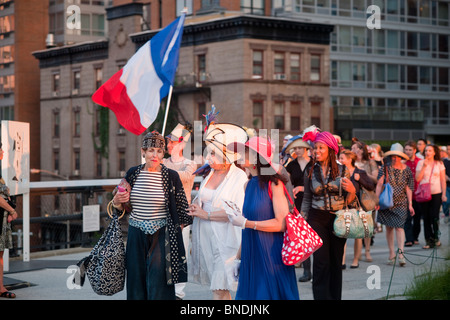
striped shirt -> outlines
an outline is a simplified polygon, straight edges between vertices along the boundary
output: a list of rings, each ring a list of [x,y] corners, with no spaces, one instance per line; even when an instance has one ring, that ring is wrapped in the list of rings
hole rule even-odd
[[[141,171],[137,178],[130,195],[130,201],[133,208],[130,219],[131,218],[137,221],[164,219],[167,217],[169,211],[167,206],[162,183],[162,177],[161,172],[155,172]]]

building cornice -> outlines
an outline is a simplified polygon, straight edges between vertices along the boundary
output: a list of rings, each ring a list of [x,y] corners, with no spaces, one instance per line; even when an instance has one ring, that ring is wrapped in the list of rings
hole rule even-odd
[[[221,18],[197,23],[190,23],[187,19],[184,28],[181,46],[191,46],[223,41],[248,38],[253,39],[271,40],[288,42],[307,43],[329,45],[330,41],[330,34],[333,30],[334,26],[325,24],[308,23],[282,18],[244,15]],[[152,38],[159,30],[148,30],[150,31],[141,32],[130,35],[131,40],[139,47]]]
[[[108,58],[108,54],[109,40],[99,40],[97,41],[90,41],[77,44],[58,47],[32,52],[32,55],[39,60],[39,64],[40,68],[46,68],[69,64],[73,64],[104,59]]]

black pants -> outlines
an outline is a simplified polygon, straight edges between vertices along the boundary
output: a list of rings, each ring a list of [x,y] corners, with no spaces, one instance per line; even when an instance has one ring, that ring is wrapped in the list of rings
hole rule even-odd
[[[336,237],[333,233],[333,223],[336,216],[326,211],[311,209],[308,219],[308,222],[323,240],[323,244],[321,248],[316,251],[313,255],[313,294],[315,300],[340,300],[342,293],[342,260],[346,239]]]
[[[139,229],[129,225],[126,255],[127,283],[127,300],[175,300],[175,292],[174,285],[168,285],[165,269],[165,226],[152,235],[148,235]]]
[[[421,211],[423,216],[424,222],[424,229],[425,239],[428,245],[434,247],[436,241],[438,241],[440,233],[439,230],[439,215],[440,207],[442,203],[442,193],[437,194],[432,194],[432,199],[429,201],[421,203]]]
[[[413,243],[414,241],[418,241],[418,237],[420,233],[421,229],[421,217],[422,217],[420,204],[414,200],[413,201],[413,208],[415,213],[414,216],[411,216],[409,210],[408,213],[407,218],[404,226],[405,234],[405,242],[409,242]]]

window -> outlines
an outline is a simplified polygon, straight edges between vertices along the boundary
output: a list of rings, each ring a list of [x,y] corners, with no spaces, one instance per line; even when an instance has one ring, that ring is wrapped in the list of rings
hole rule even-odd
[[[293,81],[299,81],[301,80],[300,75],[300,54],[298,53],[291,53],[290,56],[290,79]]]
[[[177,17],[181,15],[181,11],[185,8],[187,8],[187,15],[192,15],[193,11],[193,0],[176,0],[176,15]]]
[[[285,126],[284,121],[284,102],[275,102],[274,107],[274,125],[275,129],[284,130]]]
[[[316,125],[317,127],[321,127],[321,103],[319,102],[311,102],[311,125]]]
[[[407,89],[410,90],[417,90],[418,86],[417,87],[418,79],[417,68],[419,68],[415,65],[411,65],[413,66],[407,66],[407,80],[408,84]]]
[[[104,36],[105,34],[105,15],[103,14],[92,14],[92,35],[95,36]]]
[[[441,67],[439,68],[438,69],[438,75],[439,87],[439,91],[448,92],[449,90],[449,68]]]
[[[206,65],[206,55],[204,54],[202,54],[197,56],[198,68],[197,78],[200,83],[204,82],[207,80]]]
[[[253,53],[253,63],[252,78],[255,79],[263,79],[263,56],[264,52],[261,50],[254,50]]]
[[[126,162],[125,151],[120,151],[119,154],[119,170],[120,172],[124,172],[126,169]]]
[[[81,159],[80,155],[80,151],[78,150],[74,150],[74,154],[73,152],[74,158],[74,170],[80,170],[80,159]]]
[[[300,125],[301,116],[300,118],[301,112],[301,106],[300,102],[291,102],[290,122],[290,130],[296,131],[300,131],[301,123]]]
[[[407,55],[410,56],[417,56],[418,42],[418,34],[415,32],[407,32]]]
[[[54,73],[52,76],[52,90],[53,96],[55,96],[59,94],[60,88],[60,74],[58,73]]]
[[[351,85],[351,64],[350,62],[340,61],[339,64],[339,70],[338,74],[339,84],[340,87],[350,87]]]
[[[254,129],[262,129],[263,127],[263,101],[253,101],[253,117],[252,124]]]
[[[56,152],[53,152],[53,165],[54,171],[58,171],[60,170],[59,166],[60,168],[60,156],[58,151],[54,151]]]
[[[73,71],[73,87],[72,94],[79,94],[80,86],[80,79],[81,75],[79,70],[75,71]]]
[[[285,72],[285,54],[282,52],[275,52],[274,57],[274,73],[277,74],[284,74]]]
[[[74,135],[75,137],[79,137],[80,136],[81,128],[81,113],[79,110],[75,110],[77,111],[74,111]]]
[[[59,138],[60,136],[60,113],[58,112],[54,112],[53,115],[53,137],[55,138]]]
[[[320,62],[321,56],[316,54],[312,54],[314,55],[311,55],[311,64],[310,80],[313,82],[320,82],[321,78],[320,75],[321,69]]]
[[[100,67],[96,68],[95,69],[95,88],[98,89],[102,85],[102,81],[103,75],[102,68]]]
[[[264,7],[265,0],[241,0],[241,11],[252,14],[259,15],[264,15],[265,13],[265,5]]]

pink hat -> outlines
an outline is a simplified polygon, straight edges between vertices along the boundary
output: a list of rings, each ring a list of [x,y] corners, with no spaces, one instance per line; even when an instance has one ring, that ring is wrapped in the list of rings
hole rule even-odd
[[[255,136],[251,138],[244,144],[237,142],[231,143],[227,145],[227,149],[232,150],[235,152],[240,152],[244,151],[244,147],[247,147],[252,150],[256,152],[277,172],[277,168],[272,161],[273,156],[272,145],[269,139],[263,137],[259,137]]]
[[[329,132],[325,131],[321,132],[317,129],[314,129],[314,130],[306,132],[303,136],[303,140],[306,141],[311,141],[314,143],[320,142],[323,143],[332,149],[333,149],[336,155],[339,153],[339,147],[337,139]]]

